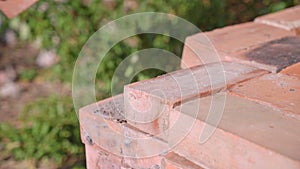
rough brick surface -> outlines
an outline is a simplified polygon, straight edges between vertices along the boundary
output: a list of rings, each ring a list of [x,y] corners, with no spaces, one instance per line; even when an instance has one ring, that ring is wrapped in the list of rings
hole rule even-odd
[[[116,156],[110,153],[100,149],[100,148],[95,145],[90,145],[87,143],[85,144],[86,158],[86,165],[87,169],[100,169],[111,168],[120,169],[122,165],[122,158]]]
[[[12,18],[16,16],[23,11],[28,8],[36,2],[38,1],[36,0],[9,0],[5,1],[0,1],[0,8],[3,13],[9,18]]]
[[[88,169],[117,168],[134,168],[138,169],[147,168],[152,168],[181,169],[201,169],[201,167],[171,151],[165,155],[158,155],[153,157],[141,158],[135,158],[127,157],[127,155],[140,154],[144,151],[148,151],[155,148],[156,145],[169,146],[167,143],[157,140],[157,144],[146,144],[142,146],[139,142],[135,142],[133,138],[129,144],[128,139],[124,136],[129,136],[134,138],[138,136],[143,137],[145,133],[136,128],[132,128],[123,117],[122,113],[124,110],[122,102],[123,102],[123,96],[119,95],[85,107],[80,110],[80,115],[81,133],[82,141],[85,145],[86,151],[86,161]],[[123,136],[111,134],[115,131]],[[121,153],[116,153],[119,149]],[[113,130],[108,130],[109,128]],[[125,154],[130,153],[132,154]]]
[[[300,78],[300,62],[297,63],[286,68],[281,71],[280,73],[292,76],[295,76]]]
[[[171,152],[166,155],[165,156],[166,164],[166,168],[169,169],[203,169],[203,168],[188,160],[186,158],[179,155],[173,152]]]
[[[182,67],[194,67],[177,71],[148,80],[126,85],[123,94],[92,104],[80,109],[79,116],[81,131],[81,138],[86,147],[87,168],[138,168],[195,169],[207,168],[226,169],[257,169],[266,168],[279,169],[283,168],[300,169],[300,111],[300,36],[295,36],[299,27],[299,6],[280,12],[260,17],[254,22],[231,26],[205,33],[201,33],[187,38],[184,49]],[[221,57],[215,57],[217,53]]]
[[[124,87],[125,115],[130,121],[143,123],[144,122],[149,122],[155,119],[175,106],[194,98],[211,94],[211,93],[225,89],[227,86],[267,73],[266,71],[263,71],[256,68],[235,63],[221,62],[222,63],[207,64],[209,65],[195,67],[191,69],[186,69],[177,71],[152,79],[131,84]]]
[[[247,60],[254,61],[260,64],[268,65],[268,69],[274,72],[276,72],[283,69],[284,68],[300,61],[300,37],[292,36],[294,37],[287,37],[265,43],[258,47],[250,51],[245,54],[245,57]]]
[[[144,136],[142,132],[133,128],[126,124],[126,121],[120,113],[124,111],[122,106],[123,96],[119,95],[114,98],[107,99],[80,109],[79,117],[81,128],[81,133],[82,139],[86,146],[87,167],[88,169],[101,168],[122,168],[120,167],[129,168],[150,168],[156,166],[161,166],[162,157],[157,156],[146,158],[133,158],[134,153],[139,156],[149,149],[145,145],[130,139],[130,137]],[[164,145],[159,142],[159,145]]]
[[[164,160],[160,157],[149,159],[138,160],[126,159],[126,163],[122,164],[124,166],[141,166],[167,166],[170,168],[184,168],[179,165],[184,164],[192,168],[196,168],[204,165],[211,168],[234,168],[241,168],[245,169],[250,168],[297,168],[300,166],[299,162],[300,152],[295,150],[300,146],[300,123],[296,120],[287,116],[283,116],[281,112],[273,109],[268,106],[263,105],[235,96],[227,96],[223,117],[216,131],[210,139],[202,145],[198,143],[201,132],[205,124],[204,121],[210,109],[211,103],[211,96],[202,98],[199,112],[196,122],[191,131],[184,140],[177,145],[172,151],[180,155],[176,158],[169,154]],[[120,127],[118,122],[110,116],[111,123],[104,123],[96,117],[102,118],[106,116],[97,111],[88,112],[95,109],[95,105],[91,105],[81,110],[80,117],[81,126],[87,131],[93,140],[92,145],[100,148],[102,144],[107,144],[112,151],[122,148],[122,144],[123,140],[119,143],[120,138],[112,137],[109,132],[105,132],[105,128],[101,128],[101,126],[108,126],[120,132],[124,126]],[[119,164],[118,157],[110,153],[108,154],[98,152],[96,156],[91,153],[87,154],[88,159],[89,165],[106,165]],[[184,109],[175,108],[178,112],[180,109],[185,117],[193,120],[189,113],[195,109],[193,102],[197,101],[197,99],[184,103]],[[156,148],[152,145],[136,148],[137,144],[129,146],[127,151],[145,151]],[[111,99],[105,101],[104,105],[102,100],[97,107],[109,107],[103,111],[109,112]],[[113,108],[113,109],[122,111],[122,107]],[[136,130],[134,132],[138,134],[143,132]],[[219,98],[219,94],[213,97]],[[269,140],[277,140],[272,142]]]
[[[242,97],[254,100],[260,103],[269,105],[284,112],[284,115],[290,116],[300,120],[300,79],[296,77],[279,74],[268,74],[239,84],[231,88],[230,91],[234,94],[238,95]]]
[[[260,47],[268,42],[289,36],[293,36],[294,33],[285,30],[262,24],[258,23],[246,23],[222,28],[211,31],[212,32],[201,33],[188,37],[185,42],[185,45],[182,57],[182,68],[190,67],[201,64],[204,64],[216,61],[216,56],[218,53],[220,60],[233,61],[249,64],[272,71],[276,71],[278,68],[272,64],[264,63],[260,58],[258,59],[254,57],[248,57],[246,54]],[[211,42],[211,44],[206,41],[203,37],[205,34]],[[271,59],[273,55],[267,55]],[[278,43],[286,43],[285,41]],[[214,48],[211,48],[213,44]]]
[[[99,102],[85,107],[80,110],[79,116],[80,124],[85,132],[93,141],[93,143],[97,144],[101,148],[105,150],[115,154],[119,156],[125,156],[134,157],[136,154],[140,157],[144,157],[148,154],[152,154],[159,150],[163,149],[168,146],[158,141],[146,140],[137,140],[128,138],[128,137],[139,138],[146,138],[148,137],[145,133],[140,131],[129,125],[122,115],[124,109],[122,105],[123,100],[123,96],[119,95],[109,99],[103,100]],[[150,152],[146,146],[153,145]]]
[[[217,129],[208,141],[203,144],[199,144],[199,139],[205,124],[204,121],[210,109],[211,101],[210,97],[201,98],[199,114],[198,119],[192,129],[188,136],[173,149],[174,152],[179,154],[196,163],[200,161],[205,165],[211,168],[225,169],[229,168],[233,169],[276,168],[300,168],[300,152],[296,150],[300,147],[300,124],[298,120],[285,116],[283,116],[281,112],[267,106],[245,99],[227,94],[223,116]],[[193,102],[197,100],[194,100],[183,104],[187,105],[180,111],[184,114],[188,114],[195,109]],[[222,94],[218,94],[213,97],[221,98],[219,101],[223,102],[221,95]]]
[[[298,33],[299,35],[300,31],[300,5],[290,8],[274,13],[255,18],[255,22],[262,23],[280,28],[282,28],[290,31],[294,31]]]

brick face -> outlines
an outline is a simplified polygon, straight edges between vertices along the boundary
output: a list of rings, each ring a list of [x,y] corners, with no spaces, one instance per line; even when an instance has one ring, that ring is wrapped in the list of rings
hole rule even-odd
[[[204,122],[210,109],[211,103],[210,97],[200,98],[200,106],[199,115],[193,128],[186,138],[175,147],[173,151],[186,157],[196,163],[199,162],[210,168],[226,169],[229,168],[234,169],[241,168],[245,169],[264,168],[300,168],[299,160],[300,152],[295,150],[300,146],[299,133],[300,135],[300,124],[298,120],[285,116],[279,111],[275,110],[271,107],[254,102],[250,100],[228,94],[226,98],[225,107],[222,118],[219,125],[214,133],[208,141],[202,144],[198,142],[203,131],[202,130],[206,124]],[[183,114],[187,114],[195,108],[193,103],[195,100],[185,103],[184,109],[180,109]],[[214,95],[218,101],[223,102],[221,94]]]
[[[86,163],[88,169],[117,168],[158,168],[156,167],[172,169],[202,169],[201,167],[171,151],[164,156],[158,154],[154,156],[138,158],[127,157],[127,155],[138,154],[139,156],[141,152],[157,148],[155,145],[169,146],[167,143],[156,140],[158,144],[146,145],[142,146],[133,140],[128,146],[125,140],[124,135],[136,138],[138,137],[143,138],[145,133],[140,130],[129,125],[122,116],[122,112],[124,112],[124,108],[121,102],[123,102],[123,96],[119,95],[99,102],[85,107],[80,110],[80,120],[82,141],[85,145],[86,153]],[[124,134],[117,137],[112,132]],[[118,153],[117,150],[123,150]],[[108,130],[109,127],[112,130]],[[154,140],[157,138],[151,138]]]
[[[269,25],[287,30],[297,32],[299,35],[300,31],[300,14],[299,16],[300,10],[300,5],[293,7],[285,10],[270,14],[255,18],[255,22]]]
[[[300,120],[300,111],[299,113],[300,105],[300,81],[298,77],[288,76],[280,74],[268,74],[239,84],[231,88],[230,90],[233,94],[256,101],[263,104],[269,105],[285,113],[283,114]]]
[[[169,169],[203,169],[203,168],[188,160],[186,158],[179,155],[173,152],[171,152],[165,155],[166,164],[166,168]]]
[[[258,62],[256,63],[267,65],[270,67],[271,71],[276,72],[280,71],[284,68],[289,66],[300,61],[300,37],[292,36],[291,37],[287,37],[265,43],[251,50],[245,54],[245,56],[248,60]]]
[[[5,15],[9,18],[12,18],[16,16],[23,11],[28,8],[36,2],[38,1],[36,0],[9,0],[5,1],[0,1],[0,8]]]
[[[87,106],[80,109],[79,116],[81,128],[81,138],[86,147],[87,169],[102,168],[151,168],[174,169],[198,169],[205,168],[228,169],[257,169],[266,168],[279,169],[283,168],[296,169],[300,168],[300,112],[300,37],[296,35],[299,6],[280,12],[260,17],[253,22],[227,27],[209,32],[197,34],[187,38],[182,61],[182,67],[192,67],[193,68],[179,70],[151,79],[126,85],[123,94],[109,98]],[[218,121],[217,110],[221,111],[221,117]],[[208,136],[205,141],[201,140],[203,136]],[[213,131],[209,137],[207,130]],[[201,61],[196,54],[201,55]],[[215,57],[217,52],[219,57]]]
[[[277,71],[280,67],[278,68],[273,64],[264,63],[259,59],[248,56],[248,53],[258,48],[260,48],[267,43],[271,41],[280,39],[289,36],[293,36],[295,33],[284,30],[270,26],[258,23],[249,22],[247,23],[231,26],[204,33],[200,33],[189,37],[186,40],[184,49],[182,57],[182,68],[189,67],[201,64],[204,64],[217,61],[217,57],[222,60],[229,61],[233,61],[248,64],[262,68],[272,71]],[[207,42],[207,40],[202,36],[206,36],[211,42],[211,44]]]
[[[128,85],[124,87],[125,115],[129,123],[135,126],[144,127],[148,129],[154,128],[149,132],[152,134],[162,133],[169,127],[169,123],[170,115],[172,108],[182,103],[195,98],[204,96],[225,89],[229,86],[241,81],[243,81],[267,73],[267,71],[263,71],[256,68],[235,63],[230,63],[225,62],[221,63],[216,63],[204,66],[200,66],[190,69],[180,70],[149,80],[139,82]],[[147,123],[155,119],[155,123]],[[146,123],[146,124],[141,126],[140,123]]]
[[[296,76],[296,77],[300,78],[300,62],[297,63],[286,68],[281,71],[280,73],[292,76]]]

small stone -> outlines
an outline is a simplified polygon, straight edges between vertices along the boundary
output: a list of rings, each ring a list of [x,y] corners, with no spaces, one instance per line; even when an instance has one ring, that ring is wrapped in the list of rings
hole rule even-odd
[[[5,83],[4,85],[0,87],[0,97],[3,98],[11,97],[15,97],[19,95],[20,89],[19,85],[18,85],[15,83],[10,81],[10,82]]]
[[[137,4],[136,0],[125,0],[124,3],[124,9],[126,12],[134,10],[138,7],[138,2]]]
[[[13,30],[9,29],[5,31],[4,35],[4,39],[3,39],[5,44],[9,46],[14,46],[16,43],[16,38],[17,40],[16,35],[16,34]]]
[[[15,80],[17,75],[16,76],[16,72],[12,67],[8,67],[3,70],[0,70],[0,86],[10,81],[11,81]]]
[[[46,68],[50,67],[57,62],[57,58],[56,54],[52,51],[41,51],[39,55],[37,56],[36,63],[39,67]]]

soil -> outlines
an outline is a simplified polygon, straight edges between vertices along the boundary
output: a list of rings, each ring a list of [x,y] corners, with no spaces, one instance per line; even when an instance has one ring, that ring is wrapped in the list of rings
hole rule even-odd
[[[5,76],[10,81],[17,86],[19,90],[14,95],[5,97],[0,97],[0,123],[7,122],[13,123],[18,126],[19,124],[18,120],[18,116],[22,111],[25,105],[39,98],[47,97],[48,96],[54,94],[71,96],[71,89],[65,86],[59,82],[51,82],[43,81],[42,78],[37,77],[33,80],[23,80],[19,78],[19,74],[23,71],[33,69],[37,71],[43,71],[43,68],[39,68],[35,63],[35,60],[39,52],[39,50],[29,45],[17,45],[11,46],[0,44],[0,72],[2,72],[2,82],[5,81]],[[2,153],[1,152],[1,143],[0,146],[0,169],[34,168],[31,161],[24,161],[18,162]],[[57,168],[50,162],[45,162],[45,167],[42,166],[38,168]],[[0,78],[0,90],[3,85]],[[4,71],[8,69],[8,67],[10,71]]]

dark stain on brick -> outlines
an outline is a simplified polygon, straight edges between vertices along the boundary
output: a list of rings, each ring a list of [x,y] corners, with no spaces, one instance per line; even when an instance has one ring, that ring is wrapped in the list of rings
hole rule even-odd
[[[259,47],[254,49],[246,54],[249,60],[268,65],[276,66],[277,70],[277,72],[288,66],[298,62],[300,61],[300,37],[294,36],[290,37],[287,37],[276,40],[271,41],[266,43]]]

